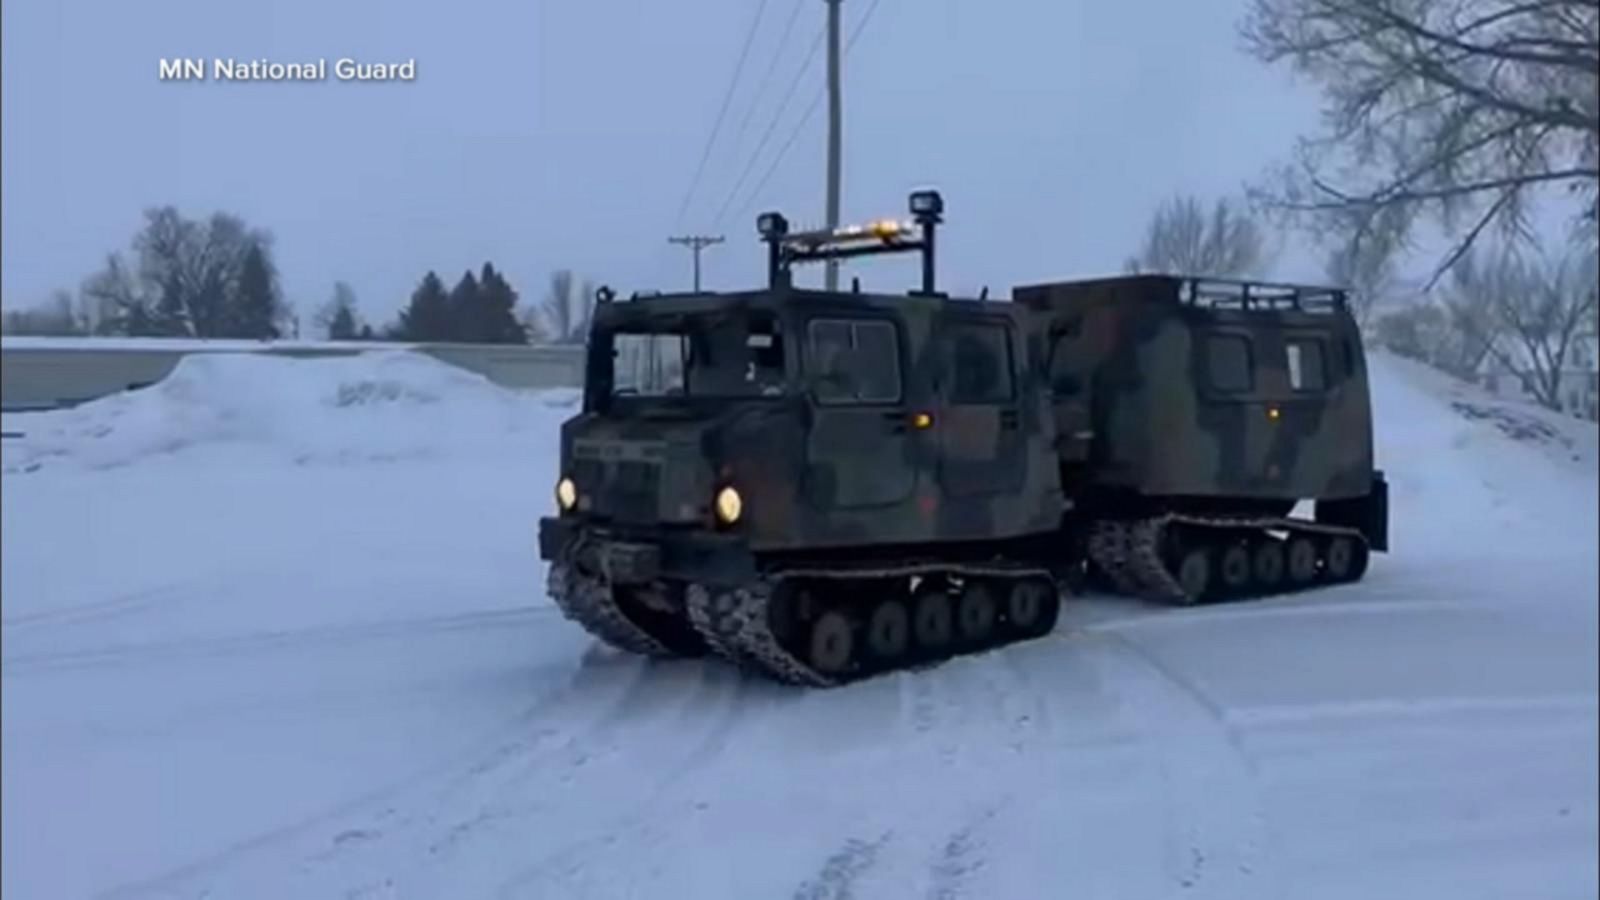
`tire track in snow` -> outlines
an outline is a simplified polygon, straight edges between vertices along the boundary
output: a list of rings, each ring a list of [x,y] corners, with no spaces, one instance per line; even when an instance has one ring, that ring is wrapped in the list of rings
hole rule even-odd
[[[0,619],[0,629],[13,635],[32,632],[49,627],[95,622],[137,612],[174,598],[181,599],[195,588],[197,584],[182,582],[143,590],[106,600],[20,614]]]
[[[855,838],[848,838],[840,848],[830,855],[814,876],[801,884],[792,895],[792,900],[855,900],[854,885],[859,878],[875,865],[880,852],[892,837],[893,832],[886,832],[870,842]]]
[[[1191,680],[1172,669],[1140,645],[1111,630],[1097,632],[1114,652],[1105,656],[1114,689],[1122,694],[1143,724],[1165,784],[1170,818],[1167,855],[1169,876],[1190,896],[1232,900],[1283,896],[1269,857],[1273,849],[1258,785],[1256,767],[1223,709]]]
[[[351,875],[364,873],[372,879],[351,890],[384,890],[386,885],[427,896],[440,883],[456,886],[462,872],[480,880],[467,895],[523,896],[529,884],[539,887],[534,896],[550,896],[545,882],[595,874],[589,861],[627,839],[631,848],[661,839],[661,808],[676,787],[716,760],[740,721],[745,682],[723,667],[701,663],[640,660],[635,687],[611,703],[582,730],[552,745],[494,760],[444,789],[426,792],[408,815],[371,841],[343,852],[336,847],[319,856],[311,877],[347,884]],[[582,797],[596,782],[624,786],[622,805],[588,814]],[[650,765],[641,767],[622,753],[624,747],[654,742],[653,733],[667,733],[675,747],[651,754]],[[563,834],[557,845],[539,851],[533,863],[513,864],[505,876],[506,862],[526,860],[529,835]],[[642,773],[648,780],[636,787],[626,785],[627,778]],[[634,660],[601,651],[601,655],[621,661]],[[695,726],[687,731],[681,727],[686,716]],[[629,878],[629,871],[604,876]]]
[[[713,689],[716,711],[690,741],[687,751],[652,760],[663,776],[631,795],[625,810],[604,814],[580,827],[582,836],[542,852],[536,860],[495,881],[495,897],[572,896],[580,879],[606,877],[624,893],[636,890],[634,869],[625,866],[618,869],[605,860],[594,866],[596,856],[626,844],[630,861],[639,859],[667,839],[673,818],[669,807],[690,803],[695,811],[706,809],[707,801],[684,796],[685,788],[703,771],[721,759],[732,735],[747,721],[752,711],[747,704],[752,688],[769,686],[753,683],[749,676],[713,661],[698,665],[695,690],[678,700],[679,716],[702,717],[706,689]],[[712,794],[727,789],[723,778],[717,778]],[[628,725],[636,730],[640,723],[631,720]],[[636,737],[632,730],[621,737]]]
[[[357,641],[468,630],[554,617],[553,610],[541,606],[364,623],[351,623],[257,632],[238,635],[143,642],[75,650],[14,654],[0,661],[0,673],[10,675],[122,665],[153,661],[161,662],[235,656],[245,653],[350,643]]]
[[[645,669],[639,664],[598,666],[586,658],[565,682],[517,714],[503,727],[451,754],[355,797],[234,844],[186,865],[103,892],[102,898],[164,897],[178,894],[207,897],[232,894],[216,884],[241,880],[259,894],[260,886],[286,876],[310,874],[340,856],[365,851],[382,844],[388,831],[419,818],[430,805],[415,798],[431,797],[500,768],[534,748],[553,744],[584,729],[550,724],[529,734],[528,730],[565,709],[580,711],[594,708],[598,700],[601,715],[639,689]],[[281,896],[305,895],[291,890]]]
[[[971,821],[950,835],[939,850],[930,867],[931,884],[927,893],[928,900],[955,900],[967,896],[968,880],[988,863],[982,852],[985,848],[980,834],[997,812],[996,806],[986,809]]]

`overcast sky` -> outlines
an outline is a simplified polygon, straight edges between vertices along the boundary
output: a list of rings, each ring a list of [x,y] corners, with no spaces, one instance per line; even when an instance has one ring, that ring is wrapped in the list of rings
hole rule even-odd
[[[733,104],[686,217],[677,216],[759,0],[257,0],[241,4],[200,0],[8,0],[3,7],[3,189],[3,299],[8,307],[34,303],[58,287],[76,288],[110,251],[126,247],[146,207],[172,203],[193,217],[224,209],[274,233],[285,294],[307,314],[327,299],[336,278],[351,282],[367,315],[387,320],[429,267],[451,280],[491,259],[530,301],[542,293],[550,270],[564,266],[623,291],[688,287],[688,252],[665,242],[670,233],[709,232],[729,239],[705,253],[708,286],[730,289],[757,283],[765,273],[752,222],[760,209],[779,208],[801,224],[822,221],[825,116],[819,107],[763,190],[747,196],[824,82],[820,54],[725,215],[722,209],[825,20],[822,0],[769,0]],[[945,288],[965,290],[1114,272],[1137,246],[1152,208],[1176,190],[1210,197],[1238,190],[1316,123],[1316,96],[1241,53],[1235,27],[1244,4],[1235,0],[879,0],[845,63],[845,219],[902,214],[908,190],[927,183],[944,190],[949,216],[940,268]],[[235,59],[417,61],[413,84],[159,82],[158,60],[178,56]],[[900,290],[916,281],[911,261],[855,269],[869,286]],[[1278,276],[1318,278],[1314,261],[1291,248],[1279,257]],[[876,0],[843,0],[847,36]],[[802,6],[794,33],[778,44],[795,2]],[[778,67],[761,97],[754,95],[775,53]]]

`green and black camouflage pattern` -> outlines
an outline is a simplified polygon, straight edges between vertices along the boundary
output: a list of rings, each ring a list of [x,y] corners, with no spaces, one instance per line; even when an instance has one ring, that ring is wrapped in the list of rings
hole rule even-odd
[[[1170,276],[1134,276],[1016,288],[1015,301],[1034,312],[1051,343],[1050,376],[1056,429],[1061,437],[1063,462],[1080,477],[1071,486],[1121,489],[1148,497],[1278,500],[1335,499],[1364,496],[1372,485],[1374,458],[1367,371],[1358,328],[1340,298],[1317,306],[1282,303],[1276,308],[1216,308],[1184,302],[1181,296],[1189,279]],[[1248,364],[1237,365],[1241,350]]]
[[[561,427],[561,474],[575,481],[580,501],[560,519],[621,534],[650,529],[731,539],[753,554],[816,553],[976,544],[1058,533],[1070,521],[1076,500],[1097,493],[1157,500],[1283,504],[1282,513],[1299,500],[1335,501],[1368,495],[1374,479],[1370,399],[1359,331],[1336,291],[1331,305],[1222,308],[1184,301],[1192,280],[1170,276],[1133,276],[1016,288],[1012,302],[778,289],[732,294],[677,295],[598,304],[593,317],[583,411]],[[679,394],[647,398],[614,394],[620,335],[678,334],[697,362]],[[731,525],[718,522],[712,499],[730,485],[743,499],[743,515]],[[771,335],[780,351],[757,378],[755,334]]]
[[[992,540],[1051,531],[1060,525],[1063,501],[1053,440],[1044,343],[1028,311],[1018,305],[937,298],[779,290],[740,294],[660,297],[596,306],[583,412],[562,425],[561,472],[576,481],[580,499],[571,517],[612,527],[655,525],[736,533],[754,553]],[[784,346],[781,388],[770,396],[684,396],[635,401],[612,397],[614,335],[635,330],[734,332],[754,318],[776,322]],[[880,347],[860,345],[855,363],[893,373],[881,379],[877,393],[845,400],[819,382],[830,361],[821,359],[823,347],[806,337],[845,323],[896,338]],[[743,498],[743,516],[731,526],[718,525],[712,499],[723,486],[733,486]],[[990,389],[979,403],[950,389],[962,378]],[[992,347],[964,339],[974,327],[994,339]],[[738,342],[728,340],[721,350],[737,354]]]

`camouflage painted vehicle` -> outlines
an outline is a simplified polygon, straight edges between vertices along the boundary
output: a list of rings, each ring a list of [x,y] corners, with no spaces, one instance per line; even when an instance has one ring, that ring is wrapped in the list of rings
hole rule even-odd
[[[1341,290],[1169,276],[1134,276],[1015,288],[1014,301],[1039,315],[1051,343],[1048,366],[1064,489],[1075,505],[1068,529],[1084,535],[1092,568],[1124,593],[1181,603],[1272,594],[1363,577],[1371,550],[1387,551],[1387,485],[1374,460],[1370,396],[1360,334]],[[1314,501],[1314,519],[1289,517],[1300,501]]]
[[[664,656],[716,654],[786,682],[822,686],[1048,634],[1057,622],[1062,588],[1090,570],[1128,593],[1181,601],[1265,593],[1360,577],[1368,549],[1383,549],[1386,511],[1382,477],[1372,469],[1370,418],[1359,340],[1338,292],[1236,285],[1237,310],[1202,301],[1216,288],[1181,278],[1132,278],[1020,288],[1011,303],[951,299],[933,290],[934,239],[943,204],[936,193],[913,194],[913,221],[792,234],[781,216],[769,213],[759,223],[769,250],[769,285],[745,293],[660,296],[621,302],[603,291],[591,322],[583,411],[562,426],[557,515],[540,520],[540,555],[550,562],[549,592],[566,614],[605,642],[635,653]],[[795,289],[789,272],[798,263],[904,250],[922,253],[922,288],[903,296]],[[1308,386],[1310,346],[1323,348],[1323,390]],[[1299,500],[1317,501],[1315,520],[1286,518]],[[1246,341],[1246,358],[1230,357],[1217,339]],[[1288,346],[1297,346],[1293,363],[1273,364]]]

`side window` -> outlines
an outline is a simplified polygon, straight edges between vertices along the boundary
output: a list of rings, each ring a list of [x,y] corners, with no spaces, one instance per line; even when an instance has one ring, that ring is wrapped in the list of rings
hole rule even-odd
[[[1218,391],[1233,393],[1245,393],[1254,389],[1250,342],[1245,337],[1234,335],[1213,335],[1208,337],[1206,347],[1209,375],[1212,388]]]
[[[1072,353],[1076,348],[1074,337],[1063,337],[1056,342],[1052,350],[1049,369],[1049,377],[1053,394],[1058,397],[1072,396],[1081,392],[1083,388],[1082,380],[1078,373],[1080,362]]]
[[[1287,361],[1290,384],[1293,391],[1310,392],[1326,390],[1327,384],[1326,373],[1322,341],[1314,339],[1291,339],[1286,342]]]
[[[1006,327],[999,324],[972,322],[955,322],[946,325],[944,343],[946,349],[950,383],[949,400],[955,405],[980,405],[1002,403],[1012,399],[1014,392],[1010,335]]]
[[[819,402],[827,404],[872,403],[894,403],[901,399],[900,359],[897,330],[891,322],[876,320],[815,319],[808,324],[809,366],[813,390]]]

